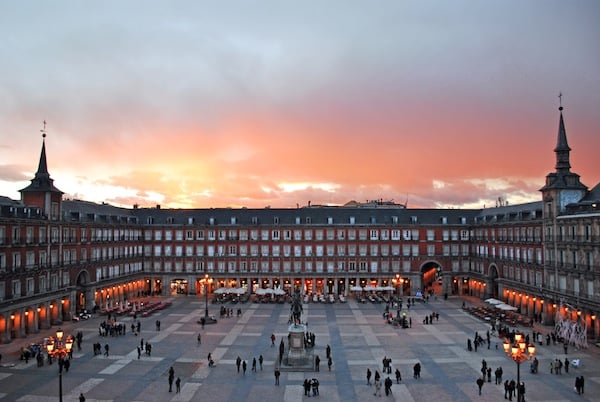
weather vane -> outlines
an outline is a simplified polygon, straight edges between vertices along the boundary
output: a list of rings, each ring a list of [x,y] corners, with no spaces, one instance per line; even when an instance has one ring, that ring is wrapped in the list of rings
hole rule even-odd
[[[558,99],[559,97],[559,109],[562,110],[562,92],[559,92]]]
[[[44,120],[43,123],[43,129],[40,130],[44,139],[46,136],[46,120]]]

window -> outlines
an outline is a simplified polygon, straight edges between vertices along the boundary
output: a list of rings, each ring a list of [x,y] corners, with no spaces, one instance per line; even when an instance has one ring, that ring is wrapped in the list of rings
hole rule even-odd
[[[435,245],[430,244],[428,245],[427,246],[427,255],[430,256],[434,256],[435,254]]]
[[[313,252],[312,254],[312,245],[306,245],[305,248],[305,256],[312,256]]]
[[[19,298],[21,295],[21,284],[20,280],[13,280],[12,283],[12,294],[14,298]]]
[[[417,245],[413,245],[412,248],[412,255],[414,256],[418,256],[419,254],[419,246]]]

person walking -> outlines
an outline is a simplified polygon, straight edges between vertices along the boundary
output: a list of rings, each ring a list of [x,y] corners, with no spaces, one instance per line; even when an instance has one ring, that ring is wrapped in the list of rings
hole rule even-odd
[[[370,369],[368,367],[367,369],[366,376],[367,380],[367,384],[370,386],[371,386],[371,379],[372,373]]]
[[[240,371],[241,361],[242,363],[240,356],[237,356],[236,361],[237,372],[239,373]],[[209,361],[210,359],[210,353],[209,355]]]
[[[377,396],[381,396],[381,383],[380,379],[376,379],[375,382],[375,391],[374,395]]]
[[[105,351],[104,355],[108,357],[109,355],[109,345],[107,344],[106,343],[104,347]]]
[[[479,377],[476,381],[477,386],[478,386],[479,395],[481,395],[482,388],[484,384],[485,380],[484,382],[483,378]]]
[[[279,368],[275,368],[274,372],[275,380],[275,385],[277,385],[278,387],[279,383],[280,372]]]
[[[197,336],[197,345],[201,345],[201,335],[200,332]]]
[[[263,362],[264,360],[262,354],[259,357],[258,361],[259,361],[260,370],[262,371],[263,369]]]
[[[140,359],[141,357],[141,349],[138,345],[137,347],[137,358]]]
[[[254,372],[258,371],[257,370],[257,361],[255,357],[254,357],[252,362],[252,366],[251,370]]]
[[[275,345],[275,338],[276,340],[275,334],[272,334],[270,338],[271,340],[271,347],[274,347]]]
[[[79,402],[85,402],[86,400],[85,396],[82,394],[84,393],[80,393],[79,398]]]
[[[395,374],[397,383],[398,385],[402,379],[401,378],[401,373],[399,369],[398,368],[395,370]]]
[[[332,364],[332,360],[331,355],[328,359],[328,370],[331,371]]]
[[[167,392],[172,392],[172,387],[174,380],[174,368],[171,366],[169,369],[168,373],[168,377],[169,391]]]
[[[246,374],[247,366],[246,360],[243,360],[242,365],[243,374],[245,375]]]
[[[175,382],[176,386],[176,393],[180,393],[181,380],[178,376]]]
[[[318,354],[315,358],[315,367],[317,372],[321,371],[319,370],[320,362],[320,358]]]
[[[385,395],[388,396],[392,393],[391,387],[392,387],[393,382],[389,376],[384,380]]]

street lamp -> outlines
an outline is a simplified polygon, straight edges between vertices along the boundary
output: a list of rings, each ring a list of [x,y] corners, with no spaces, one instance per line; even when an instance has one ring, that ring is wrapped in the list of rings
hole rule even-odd
[[[62,371],[64,362],[64,358],[68,356],[72,349],[73,343],[73,339],[71,335],[67,336],[66,340],[64,342],[63,339],[64,333],[62,329],[59,328],[56,333],[56,339],[50,337],[46,346],[49,357],[55,357],[58,359],[59,369],[59,402],[63,402],[62,393]]]
[[[203,324],[214,324],[218,321],[214,318],[209,316],[208,309],[208,287],[209,283],[212,283],[212,278],[209,278],[209,274],[205,274],[205,276],[203,280],[204,281],[205,301],[205,314],[203,318],[203,323],[201,322]]]
[[[514,337],[515,342],[511,344],[507,337],[504,342],[503,347],[506,355],[516,362],[517,366],[517,401],[520,402],[524,399],[520,392],[520,366],[522,362],[529,360],[535,355],[535,346],[532,344],[527,345],[522,334],[518,333]]]

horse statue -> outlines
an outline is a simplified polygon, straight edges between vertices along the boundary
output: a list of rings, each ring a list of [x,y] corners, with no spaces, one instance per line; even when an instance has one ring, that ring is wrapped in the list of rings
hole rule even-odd
[[[295,324],[299,324],[301,321],[301,315],[303,311],[302,302],[300,294],[298,290],[296,290],[293,295],[292,298],[291,313],[294,325]]]

